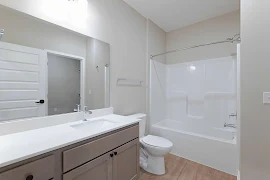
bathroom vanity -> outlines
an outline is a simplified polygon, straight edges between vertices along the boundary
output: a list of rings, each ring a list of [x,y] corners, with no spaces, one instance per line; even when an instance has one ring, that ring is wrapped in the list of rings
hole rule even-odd
[[[139,129],[138,120],[112,114],[101,118],[92,119],[88,121],[79,121],[23,132],[2,136],[0,136],[0,143],[4,144],[4,149],[1,150],[0,165],[0,180],[90,180],[134,180],[139,178]],[[17,140],[23,141],[28,137],[30,141],[20,142],[16,145]],[[12,139],[8,148],[5,144]],[[53,133],[59,129],[58,135]],[[116,124],[109,124],[114,122]]]

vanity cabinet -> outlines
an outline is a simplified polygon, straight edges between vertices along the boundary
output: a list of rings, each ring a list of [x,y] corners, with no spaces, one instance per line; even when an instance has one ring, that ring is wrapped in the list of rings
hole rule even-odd
[[[63,175],[63,180],[133,180],[138,179],[139,175],[139,157],[138,159],[139,151],[139,143],[138,138],[116,149],[97,158],[71,171]]]
[[[71,171],[63,175],[63,180],[112,180],[112,158],[109,153],[106,154],[101,156],[96,159],[91,161],[86,164]]]
[[[63,169],[64,173],[81,165],[101,155],[111,151],[116,148],[117,148],[134,139],[138,138],[138,126],[135,126],[128,128],[120,131],[95,140],[88,143],[83,144],[67,150],[63,152]]]
[[[0,180],[137,180],[140,174],[139,163],[139,128],[138,123],[121,129],[92,138],[84,140],[60,149],[17,163],[11,165],[0,169]]]
[[[114,150],[113,165],[113,180],[133,180],[138,179],[140,174],[139,161],[139,149],[140,144],[138,139],[135,140],[124,145]]]

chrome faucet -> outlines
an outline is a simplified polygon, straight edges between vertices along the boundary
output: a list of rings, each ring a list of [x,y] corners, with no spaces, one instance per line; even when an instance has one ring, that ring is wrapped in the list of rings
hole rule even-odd
[[[229,124],[225,123],[224,126],[225,127],[237,128],[237,125],[235,124]]]
[[[80,112],[81,107],[80,109],[81,104],[80,106],[80,104],[76,104],[77,108],[73,110],[75,111],[73,112]]]
[[[86,106],[84,106],[84,121],[87,121],[86,116],[87,112],[88,114],[92,114],[92,111],[87,109],[89,108]]]

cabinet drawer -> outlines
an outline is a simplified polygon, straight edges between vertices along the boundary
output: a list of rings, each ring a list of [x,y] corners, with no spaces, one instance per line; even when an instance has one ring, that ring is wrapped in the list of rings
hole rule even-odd
[[[139,125],[132,127],[113,134],[85,144],[69,150],[63,152],[63,171],[66,172],[83,164],[107,152],[122,145],[123,144],[136,138],[139,136]]]
[[[32,176],[33,178],[33,180],[37,179],[38,180],[48,180],[53,178],[54,176],[54,164],[55,166],[54,160],[54,156],[50,156],[45,158],[23,165],[13,169],[0,174],[0,180],[26,180],[29,175],[29,177]]]
[[[73,170],[63,175],[63,180],[112,180],[112,158],[109,153],[107,153]]]

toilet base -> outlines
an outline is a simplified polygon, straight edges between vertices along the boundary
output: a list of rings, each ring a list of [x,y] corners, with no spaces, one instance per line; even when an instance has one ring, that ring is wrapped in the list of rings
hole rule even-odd
[[[142,168],[146,171],[150,173],[158,175],[162,175],[165,174],[165,168],[164,157],[156,157],[149,155],[148,158],[147,168]]]

